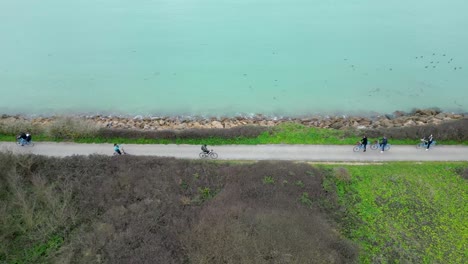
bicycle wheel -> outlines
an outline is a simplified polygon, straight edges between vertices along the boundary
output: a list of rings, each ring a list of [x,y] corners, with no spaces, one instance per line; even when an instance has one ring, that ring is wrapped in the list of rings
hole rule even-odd
[[[216,159],[218,158],[218,154],[214,152],[212,152],[209,154],[210,158],[215,159]]]
[[[388,143],[386,146],[385,144],[384,150],[387,151],[390,149],[390,145]]]
[[[417,149],[419,149],[423,147],[424,145],[424,143],[418,143],[416,146]]]
[[[373,144],[369,147],[373,150],[377,150],[379,147],[379,145],[377,144]]]
[[[359,146],[355,146],[353,149],[354,152],[359,152],[360,151],[360,147]]]
[[[207,154],[203,152],[202,151],[199,155],[200,158],[202,159],[207,158]]]

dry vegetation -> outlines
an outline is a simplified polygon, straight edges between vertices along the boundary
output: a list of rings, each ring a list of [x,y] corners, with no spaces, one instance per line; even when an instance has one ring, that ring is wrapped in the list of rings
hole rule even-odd
[[[402,127],[356,130],[321,129],[308,127],[293,123],[285,123],[276,127],[253,126],[249,125],[223,129],[201,129],[167,130],[150,131],[126,129],[100,128],[92,121],[80,118],[64,117],[42,126],[24,120],[4,119],[0,120],[0,135],[6,139],[23,131],[28,131],[44,140],[76,140],[80,142],[100,142],[108,140],[120,139],[135,143],[177,143],[198,144],[202,142],[210,144],[274,144],[278,143],[301,144],[346,144],[353,143],[365,133],[369,138],[379,138],[385,135],[392,140],[400,140],[400,144],[412,144],[432,133],[438,143],[451,141],[460,144],[468,141],[468,118],[452,121],[448,121],[438,125],[426,125]],[[344,140],[353,138],[349,141]]]
[[[452,140],[461,142],[468,141],[468,119],[462,119],[460,120],[452,121],[437,125],[414,126],[410,127],[390,128],[384,128],[373,130],[367,130],[363,132],[370,138],[378,138],[385,134],[388,138],[397,139],[406,139],[411,138],[416,139],[426,137],[431,134],[438,140]]]
[[[200,139],[214,137],[226,139],[231,139],[239,137],[253,138],[258,136],[262,133],[269,130],[269,127],[253,126],[241,126],[237,127],[222,129],[215,128],[211,129],[197,129],[175,130],[148,131],[121,129],[111,129],[107,128],[98,130],[97,136],[104,138],[118,138],[141,139],[166,139],[173,140],[177,138],[182,139]]]
[[[357,260],[357,247],[339,235],[336,226],[323,206],[325,200],[332,201],[333,196],[322,189],[323,172],[308,165],[288,162],[262,162],[251,164],[232,164],[131,156],[113,157],[93,156],[87,157],[49,158],[37,156],[16,156],[0,153],[0,262],[15,263],[47,262],[64,263],[351,263]]]

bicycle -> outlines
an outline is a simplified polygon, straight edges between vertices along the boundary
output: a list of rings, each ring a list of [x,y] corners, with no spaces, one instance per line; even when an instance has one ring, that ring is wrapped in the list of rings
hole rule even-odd
[[[205,152],[201,152],[199,155],[200,158],[203,159],[209,158],[213,159],[217,159],[218,158],[218,154],[216,153],[212,150],[209,150],[211,151],[207,153]]]
[[[378,141],[374,141],[374,143],[370,145],[370,147],[372,150],[376,150],[379,149],[380,145]]]
[[[34,146],[34,142],[32,140],[28,141],[22,138],[17,138],[16,143],[17,145],[22,146],[28,146],[32,147]]]
[[[428,142],[427,140],[423,139],[421,139],[421,142],[416,145],[416,148],[420,149],[421,148],[427,148]],[[430,146],[430,148],[431,148],[435,147],[436,143],[436,141],[433,141]]]
[[[373,150],[378,150],[382,148],[380,143],[377,141],[376,141],[369,147]],[[386,144],[384,148],[385,151],[388,151],[391,147],[391,145],[390,144]]]
[[[360,143],[362,142],[358,142],[357,141],[356,146],[353,147],[353,151],[356,152],[358,152],[362,149],[364,149],[364,144]]]

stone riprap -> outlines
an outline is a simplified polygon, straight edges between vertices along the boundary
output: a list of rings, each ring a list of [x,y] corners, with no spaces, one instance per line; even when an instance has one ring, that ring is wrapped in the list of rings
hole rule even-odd
[[[106,116],[97,115],[95,116],[76,116],[76,118],[90,121],[103,128],[131,129],[142,130],[179,130],[197,128],[229,128],[248,125],[272,127],[287,122],[291,122],[304,125],[309,127],[343,129],[354,128],[359,129],[380,128],[403,127],[425,125],[434,125],[453,120],[468,118],[468,114],[458,113],[446,113],[431,109],[423,109],[421,110],[416,110],[411,113],[406,113],[398,111],[390,115],[358,116],[318,116],[273,118],[261,115],[257,115],[250,117],[213,117],[209,118],[195,117],[144,117],[140,116],[134,117]],[[31,117],[2,115],[0,121],[5,122],[26,121],[38,126],[47,126],[62,117],[53,116],[49,117]]]

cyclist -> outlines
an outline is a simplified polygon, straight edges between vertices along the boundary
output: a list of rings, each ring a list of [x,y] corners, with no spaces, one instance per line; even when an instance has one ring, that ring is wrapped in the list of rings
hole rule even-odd
[[[430,147],[430,146],[433,142],[433,136],[432,134],[426,139],[427,145],[426,151],[428,151]]]
[[[31,143],[32,137],[30,133],[28,131],[26,134],[26,138],[25,139],[28,144]]]
[[[383,153],[386,145],[387,145],[388,141],[386,136],[382,136],[384,137],[381,139],[380,147],[381,145],[381,153]]]
[[[17,141],[18,139],[22,147],[23,146],[28,142],[27,139],[27,134],[26,134],[23,132],[21,132],[17,137]]]
[[[206,144],[202,145],[201,149],[204,153],[208,154],[210,151],[208,149]]]
[[[122,153],[120,149],[120,146],[119,145],[115,143],[114,146],[114,152],[118,154],[118,155],[122,155]]]
[[[363,152],[366,152],[366,147],[368,143],[368,140],[366,135],[365,134],[361,140],[361,144],[362,144],[364,149]]]

